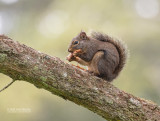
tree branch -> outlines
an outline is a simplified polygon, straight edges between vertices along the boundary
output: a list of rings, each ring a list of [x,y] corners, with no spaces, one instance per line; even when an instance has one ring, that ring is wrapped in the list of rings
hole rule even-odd
[[[111,84],[97,77],[89,75],[89,74],[60,60],[59,58],[50,56],[35,50],[31,48],[12,40],[6,36],[0,35],[0,72],[9,76],[14,80],[21,80],[26,81],[35,85],[36,87],[45,89],[56,95],[60,96],[77,104],[81,105],[98,114],[108,120],[137,121],[147,121],[145,120],[160,121],[160,107],[152,102],[146,101],[148,100],[141,99],[118,89]]]

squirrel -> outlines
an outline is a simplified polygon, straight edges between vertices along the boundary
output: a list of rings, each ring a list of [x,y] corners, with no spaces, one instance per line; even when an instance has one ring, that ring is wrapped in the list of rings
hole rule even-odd
[[[106,80],[109,82],[110,82],[117,77],[123,68],[126,62],[127,58],[127,48],[123,42],[119,40],[113,38],[103,33],[97,32],[92,32],[90,36],[89,36],[83,31],[81,31],[77,36],[73,38],[69,46],[68,51],[70,53],[67,57],[66,59],[70,62],[73,61],[75,61],[85,66],[88,66],[88,72],[93,73],[94,75]]]

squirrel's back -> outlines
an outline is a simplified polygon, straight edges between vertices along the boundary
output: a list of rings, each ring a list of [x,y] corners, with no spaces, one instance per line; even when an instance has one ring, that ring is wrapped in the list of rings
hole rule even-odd
[[[126,45],[125,46],[124,42],[120,41],[121,40],[114,39],[111,37],[105,34],[98,32],[92,32],[91,35],[91,37],[97,40],[101,41],[108,42],[114,45],[118,52],[119,56],[119,63],[115,69],[113,73],[113,75],[112,80],[118,76],[120,72],[123,68],[126,62],[128,53]]]

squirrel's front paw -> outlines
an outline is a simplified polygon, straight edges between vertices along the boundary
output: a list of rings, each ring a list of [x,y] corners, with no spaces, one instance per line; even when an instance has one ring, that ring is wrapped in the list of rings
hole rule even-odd
[[[74,60],[75,60],[75,58],[71,52],[66,58],[66,60],[68,60],[70,62]]]

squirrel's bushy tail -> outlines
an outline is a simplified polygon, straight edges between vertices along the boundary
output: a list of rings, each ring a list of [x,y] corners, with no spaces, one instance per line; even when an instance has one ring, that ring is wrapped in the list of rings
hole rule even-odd
[[[113,73],[113,79],[117,77],[118,76],[120,72],[123,68],[126,62],[128,54],[127,46],[125,45],[123,41],[116,39],[113,38],[105,34],[98,32],[92,32],[91,34],[91,38],[92,36],[93,38],[101,41],[105,41],[110,43],[114,45],[116,48],[119,54],[119,59],[120,57],[119,63],[114,72]]]

